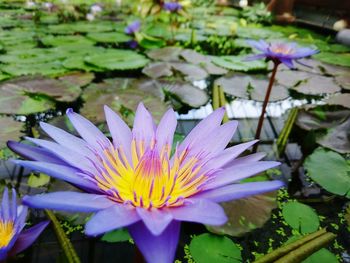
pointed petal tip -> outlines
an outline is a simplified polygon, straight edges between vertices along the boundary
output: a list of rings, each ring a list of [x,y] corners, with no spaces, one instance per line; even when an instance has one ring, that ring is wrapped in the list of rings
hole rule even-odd
[[[73,109],[72,108],[68,108],[66,111],[66,114],[69,115],[74,113]]]

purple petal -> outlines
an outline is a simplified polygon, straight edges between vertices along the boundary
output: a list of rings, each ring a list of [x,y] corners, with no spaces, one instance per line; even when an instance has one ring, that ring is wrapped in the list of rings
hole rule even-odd
[[[42,172],[51,176],[58,179],[66,181],[82,189],[100,192],[99,188],[93,182],[88,179],[90,178],[85,178],[76,174],[79,173],[79,170],[66,166],[56,164],[41,162],[31,161],[13,160],[14,163],[21,165],[30,169]]]
[[[117,114],[107,106],[104,106],[104,109],[108,127],[112,137],[114,146],[117,148],[121,146],[129,161],[131,161],[131,154],[130,150],[131,148],[132,134],[130,129],[126,123],[120,118],[118,114]]]
[[[262,152],[257,152],[259,153],[252,154],[235,159],[230,162],[229,162],[222,168],[228,168],[235,165],[245,165],[249,163],[257,162],[264,158],[266,155],[266,154]]]
[[[172,221],[162,234],[158,236],[154,236],[142,222],[137,223],[132,225],[128,228],[131,235],[137,246],[142,253],[146,261],[150,263],[170,263],[174,262],[175,253],[176,251],[179,238],[180,228],[180,222],[176,221]]]
[[[138,214],[144,223],[145,225],[153,235],[158,236],[163,232],[173,219],[172,215],[168,212],[164,211],[154,208],[151,210],[149,210],[141,208],[136,208],[136,210]]]
[[[225,109],[223,108],[219,108],[212,113],[207,117],[197,124],[193,130],[187,135],[183,142],[179,145],[178,150],[179,153],[183,152],[185,149],[196,143],[200,143],[208,138],[208,136],[211,132],[219,127],[222,121],[223,117],[225,113]]]
[[[294,65],[292,59],[282,58],[278,59],[289,68],[292,69],[296,67]]]
[[[235,131],[237,129],[238,123],[237,121],[230,121],[213,130],[205,139],[200,141],[196,141],[189,150],[189,156],[192,156],[203,153],[207,153],[207,159],[213,156],[219,152],[223,151],[232,138]]]
[[[260,162],[245,164],[247,165],[236,165],[229,168],[223,170],[215,174],[212,181],[209,182],[205,187],[207,190],[219,187],[235,182],[237,182],[243,179],[264,171],[277,166],[281,163],[270,161],[260,161]]]
[[[57,156],[53,154],[47,150],[43,148],[38,147],[12,141],[7,141],[7,145],[12,151],[25,158],[31,160],[36,161],[40,161],[58,164],[67,164]]]
[[[166,145],[172,146],[174,134],[176,129],[177,123],[177,121],[175,113],[173,109],[169,109],[164,115],[161,120],[157,128],[156,133],[156,138],[158,150],[161,151],[162,147]]]
[[[221,152],[210,160],[204,167],[203,165],[203,171],[215,169],[217,169],[226,165],[232,162],[236,160],[234,159],[238,156],[258,141],[259,140],[254,140],[252,141],[236,145],[228,148]]]
[[[59,210],[63,211],[78,212],[95,212],[115,205],[115,203],[106,197],[102,195],[74,192],[65,191],[63,192],[56,192],[31,196],[27,196],[23,197],[23,204],[27,205],[34,208],[45,209]]]
[[[144,103],[139,103],[138,107],[136,111],[133,129],[132,131],[134,138],[138,141],[144,140],[144,142],[149,144],[153,138],[154,140],[155,138],[155,130],[156,126],[152,117],[148,110],[147,110],[143,104]],[[149,145],[145,145],[146,148]]]
[[[266,52],[268,50],[269,46],[269,44],[263,40],[256,41],[254,40],[247,40],[246,42],[252,47],[263,52]]]
[[[88,120],[82,116],[74,112],[73,111],[72,109],[68,109],[66,113],[71,122],[75,128],[84,140],[91,145],[96,149],[101,149],[101,146],[105,147],[109,147],[110,143],[106,136],[93,124]]]
[[[114,205],[108,208],[98,212],[89,220],[85,226],[85,233],[90,236],[95,236],[123,227],[131,225],[140,220],[140,218],[133,207],[128,207],[127,205],[117,204],[115,203]]]
[[[320,52],[320,51],[316,49],[304,48],[297,48],[295,54],[293,54],[293,59],[298,59],[311,56]]]
[[[64,146],[58,144],[54,142],[45,140],[27,137],[26,138],[26,139],[48,150],[72,166],[75,167],[79,168],[81,170],[95,171],[95,169],[88,160],[85,156],[81,155],[76,152],[71,150]]]
[[[285,185],[282,181],[275,180],[277,181],[258,182],[246,183],[229,185],[215,189],[200,193],[195,197],[203,198],[207,198],[215,202],[224,202],[247,197],[250,196],[272,191],[277,190]]]
[[[131,23],[124,29],[125,33],[130,35],[135,33],[139,31],[141,26],[141,22],[137,20]]]
[[[9,252],[9,256],[13,256],[21,252],[33,244],[34,242],[42,232],[47,226],[48,225],[50,221],[44,221],[22,232],[19,236],[17,240],[12,248]]]
[[[17,217],[15,221],[15,228],[17,233],[21,232],[25,225],[26,220],[28,212],[28,207],[21,205],[19,207],[18,205]]]
[[[186,204],[182,206],[174,208],[169,208],[170,213],[173,215],[173,218],[179,221],[185,221],[194,222],[211,225],[220,225],[224,224],[227,220],[227,218],[223,209],[220,205],[213,202],[209,200],[203,199],[190,199],[191,203]]]
[[[8,221],[10,218],[10,207],[9,200],[8,189],[9,188],[5,187],[2,198],[1,208],[0,215],[1,216],[0,219],[4,221]]]

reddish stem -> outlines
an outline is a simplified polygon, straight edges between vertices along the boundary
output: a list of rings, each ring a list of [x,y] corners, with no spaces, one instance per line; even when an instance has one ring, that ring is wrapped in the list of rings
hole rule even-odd
[[[267,105],[269,101],[270,96],[277,71],[277,69],[280,63],[279,61],[273,61],[274,63],[274,65],[267,90],[266,93],[261,113],[259,120],[259,121],[255,136],[255,139],[259,140],[260,138],[261,133],[265,114]],[[256,143],[253,148],[253,153],[256,153],[259,143]]]
[[[145,263],[145,261],[142,254],[139,249],[138,249],[136,245],[135,246],[135,258],[134,262],[137,263]]]

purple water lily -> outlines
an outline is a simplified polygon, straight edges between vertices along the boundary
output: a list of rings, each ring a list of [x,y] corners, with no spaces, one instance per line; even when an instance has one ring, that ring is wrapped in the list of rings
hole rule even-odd
[[[283,63],[290,68],[294,68],[293,60],[296,60],[313,55],[319,52],[319,50],[305,47],[300,47],[295,43],[281,43],[277,42],[269,43],[263,40],[256,41],[252,40],[246,41],[254,48],[262,52],[262,53],[246,58],[249,60],[253,60],[257,59],[266,58],[275,62]]]
[[[23,231],[28,210],[26,206],[17,206],[16,201],[16,192],[13,188],[12,193],[12,200],[9,200],[8,188],[5,188],[2,198],[2,201],[0,213],[0,261],[2,261],[17,254],[21,252],[30,246],[37,238],[44,229],[48,225],[49,221],[42,222],[28,229]]]
[[[126,26],[128,27],[125,27],[124,32],[129,35],[132,35],[139,31],[141,27],[141,22],[138,20],[136,20]]]
[[[56,142],[31,138],[26,138],[40,147],[8,141],[9,148],[31,161],[16,160],[17,164],[48,174],[53,177],[67,181],[85,192],[58,192],[24,197],[24,203],[34,208],[60,210],[76,212],[96,212],[85,226],[85,234],[95,236],[122,227],[127,227],[136,244],[148,262],[173,262],[179,237],[180,221],[186,221],[214,225],[223,225],[227,219],[223,209],[218,203],[276,190],[284,185],[281,181],[275,181],[240,183],[241,180],[273,167],[279,166],[279,162],[269,161],[260,161],[265,155],[261,153],[236,158],[257,141],[252,141],[225,149],[237,127],[238,122],[232,121],[221,125],[225,110],[221,107],[199,123],[175,149],[171,156],[171,150],[177,122],[175,112],[170,108],[157,125],[142,103],[137,108],[132,131],[127,125],[115,112],[105,106],[105,115],[113,142],[88,120],[68,108],[67,115],[73,125],[82,138],[76,137],[60,129],[43,122],[40,127]]]
[[[166,2],[165,4],[164,2],[163,8],[168,11],[172,12],[176,12],[182,9],[182,5],[180,3],[176,2]]]

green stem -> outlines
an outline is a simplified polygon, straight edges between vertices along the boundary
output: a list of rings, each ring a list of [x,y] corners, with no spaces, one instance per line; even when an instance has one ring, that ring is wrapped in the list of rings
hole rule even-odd
[[[255,139],[259,140],[260,138],[262,128],[264,120],[267,104],[268,104],[270,96],[277,71],[277,69],[280,63],[279,61],[272,61],[274,62],[274,66],[272,72],[269,83],[266,93],[261,113],[258,124],[255,136]],[[257,143],[256,143],[253,148],[253,152],[254,154],[257,150],[259,144]]]
[[[52,221],[54,229],[55,232],[59,242],[64,252],[69,263],[80,263],[80,260],[72,244],[65,233],[60,224],[54,213],[49,210],[45,210],[45,212],[49,219]]]
[[[255,263],[286,262],[288,261],[279,261],[283,258],[284,259],[292,253],[297,255],[302,254],[306,257],[312,254],[304,254],[312,251],[316,251],[327,244],[336,237],[331,233],[327,233],[325,229],[320,229],[322,230],[317,231],[302,238],[294,242],[279,248],[266,255],[254,262]],[[292,261],[295,262],[302,262],[301,261]]]
[[[223,89],[220,85],[219,87],[219,93],[220,105],[221,107],[225,107],[227,103]],[[228,116],[226,111],[225,114],[223,118],[223,123],[225,123],[229,121]]]
[[[277,140],[276,145],[277,143],[278,154],[281,155],[285,149],[287,144],[288,139],[298,114],[298,110],[297,108],[293,108],[290,112],[290,113],[282,130]]]

